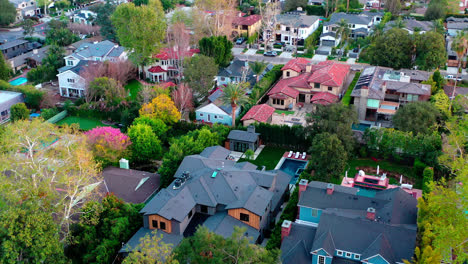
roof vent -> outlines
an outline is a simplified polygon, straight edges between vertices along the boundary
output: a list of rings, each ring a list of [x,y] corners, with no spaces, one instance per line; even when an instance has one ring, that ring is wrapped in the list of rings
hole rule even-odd
[[[175,189],[179,189],[182,185],[183,184],[181,179],[176,179],[173,186],[174,191]]]

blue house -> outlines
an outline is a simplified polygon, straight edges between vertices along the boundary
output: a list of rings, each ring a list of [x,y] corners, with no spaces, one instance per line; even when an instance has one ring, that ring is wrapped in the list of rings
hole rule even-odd
[[[293,223],[289,221],[284,221],[282,227],[282,262],[286,264],[290,263],[335,264],[339,263],[360,264],[392,264],[403,263],[403,260],[411,260],[415,249],[417,226],[417,202],[415,198],[400,188],[387,189],[379,192],[373,197],[362,196],[357,194],[359,189],[320,182],[301,180],[299,186],[298,219]]]
[[[236,58],[231,63],[228,67],[221,69],[216,77],[216,81],[218,86],[222,86],[231,83],[235,83],[246,82],[250,83],[251,88],[256,82],[256,76],[251,69],[248,61],[240,60]],[[267,65],[263,73],[260,74],[259,79],[260,81],[265,74],[273,68],[273,64],[267,64]]]
[[[208,102],[196,109],[196,120],[209,123],[218,123],[228,125],[232,125],[232,108],[230,105],[226,105],[221,102],[220,98],[223,94],[223,90],[218,90],[211,94],[208,98]],[[241,109],[241,108],[237,106],[235,113],[236,119],[239,114]]]

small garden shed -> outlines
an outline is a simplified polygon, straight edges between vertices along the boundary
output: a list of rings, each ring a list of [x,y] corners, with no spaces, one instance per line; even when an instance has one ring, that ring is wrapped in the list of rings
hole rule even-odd
[[[235,151],[244,152],[249,149],[255,151],[260,144],[260,134],[255,132],[255,127],[253,126],[248,126],[247,131],[237,130],[231,130],[228,136],[228,145],[230,150]]]

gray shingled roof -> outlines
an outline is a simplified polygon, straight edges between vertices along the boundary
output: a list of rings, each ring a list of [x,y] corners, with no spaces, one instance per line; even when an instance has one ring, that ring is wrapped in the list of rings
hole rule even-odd
[[[18,40],[9,41],[1,45],[0,46],[0,50],[5,50],[9,48],[15,47],[22,44],[27,43],[29,42],[23,39],[16,39]]]
[[[320,18],[317,16],[311,16],[296,14],[291,14],[285,13],[287,14],[281,14],[277,15],[276,20],[277,18],[277,23],[287,26],[291,26],[296,28],[301,27],[309,27],[315,23]]]
[[[372,21],[373,17],[365,14],[349,14],[341,12],[337,13],[333,13],[330,17],[330,20],[324,23],[324,26],[333,25],[334,25],[338,24],[341,20],[342,19],[346,20],[348,24],[356,24],[367,25]]]
[[[248,142],[252,142],[252,143],[257,141],[260,134],[258,133],[249,132],[241,130],[231,130],[227,138],[230,140],[234,140]]]
[[[235,202],[232,203],[225,208],[230,209],[243,208],[257,215],[262,216],[264,215],[271,201],[273,194],[272,192],[258,186],[252,188],[250,195],[245,195]]]
[[[237,58],[232,61],[228,67],[224,68],[219,71],[218,76],[229,77],[241,77],[243,72],[243,70],[246,66],[248,68],[247,75],[247,79],[255,78],[252,76],[254,75],[252,71],[249,66],[248,61],[239,60]]]
[[[212,146],[204,149],[199,155],[207,158],[220,159],[225,159],[229,156],[230,152],[229,150],[220,146]]]
[[[433,22],[431,21],[420,21],[413,19],[403,19],[404,27],[405,28],[411,31],[415,31],[416,27],[417,28],[421,29],[421,31],[430,31],[432,28]],[[389,21],[385,26],[385,30],[389,30],[390,29],[395,25],[396,21]]]
[[[259,231],[252,227],[230,216],[225,212],[219,212],[214,215],[209,217],[203,224],[207,228],[215,233],[227,238],[231,236],[234,230],[234,226],[246,228],[246,232],[245,235],[250,238],[250,243],[255,243],[260,235]]]
[[[86,43],[82,43],[78,48],[72,55],[80,59],[84,59],[94,57],[102,57],[106,55],[116,57],[120,56],[124,50],[122,47],[115,48],[115,44],[110,41],[106,40],[96,43],[96,44],[88,42]]]
[[[171,244],[174,249],[181,242],[183,238],[183,236],[182,235],[170,234],[165,232],[158,229],[149,229],[142,227],[136,232],[124,246],[120,249],[119,253],[126,253],[138,250],[138,246],[140,243],[140,239],[144,237],[148,234],[151,236],[155,236],[154,235],[158,236],[162,235],[162,242],[166,243],[167,244]]]
[[[412,94],[423,95],[430,95],[431,93],[431,86],[426,84],[414,83],[408,83],[391,81],[387,81],[386,84],[387,90],[392,90],[396,91],[400,93]]]
[[[283,264],[310,264],[312,257],[310,253],[310,249],[315,237],[315,234],[318,228],[310,226],[299,224],[292,222],[291,230],[288,236],[284,238],[281,244],[281,260]]]

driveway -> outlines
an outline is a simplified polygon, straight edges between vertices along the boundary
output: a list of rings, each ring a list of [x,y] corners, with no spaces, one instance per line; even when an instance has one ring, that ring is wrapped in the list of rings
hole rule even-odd
[[[241,54],[244,48],[238,47],[234,47],[233,49],[232,47],[232,52],[234,56]]]
[[[286,64],[291,58],[274,57],[267,57],[260,54],[249,55],[247,54],[237,54],[239,55],[235,55],[235,57],[241,60],[254,61],[262,61],[267,63],[276,64]]]
[[[312,61],[326,61],[328,56],[324,55],[315,54],[312,59]]]
[[[257,51],[257,49],[249,49],[243,54],[248,55],[255,55]]]
[[[287,58],[291,59],[293,57],[293,53],[291,52],[283,52],[278,56],[281,58]]]

